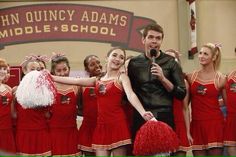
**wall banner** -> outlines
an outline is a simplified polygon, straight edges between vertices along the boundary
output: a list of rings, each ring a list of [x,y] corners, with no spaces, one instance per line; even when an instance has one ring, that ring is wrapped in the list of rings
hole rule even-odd
[[[196,9],[195,0],[187,0],[187,1],[189,4],[189,15],[190,19],[189,23],[190,29],[190,39],[191,45],[190,49],[188,53],[188,58],[190,59],[194,59],[194,53],[195,55],[198,51],[197,46],[197,37],[196,26],[197,28],[196,21]]]
[[[122,10],[111,8],[98,6],[74,4],[51,4],[26,5],[8,8],[0,9],[0,42],[1,46],[33,42],[54,41],[86,41],[110,43],[114,46],[121,46],[127,49],[143,52],[143,46],[141,42],[141,30],[147,25],[151,23],[157,23],[153,20],[148,18],[134,16],[134,13]]]

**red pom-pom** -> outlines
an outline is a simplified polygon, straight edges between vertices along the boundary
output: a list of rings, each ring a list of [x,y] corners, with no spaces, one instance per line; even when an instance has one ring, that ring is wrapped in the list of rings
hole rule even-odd
[[[37,87],[35,88],[38,88],[43,85],[47,86],[47,87],[53,94],[55,98],[56,96],[56,88],[53,81],[52,77],[48,70],[42,70],[41,72],[40,70],[40,75],[38,76],[36,84],[37,84]]]
[[[138,156],[160,154],[169,153],[173,152],[177,150],[179,146],[179,140],[175,132],[167,124],[160,121],[155,121],[149,120],[151,121],[146,122],[138,131],[135,138],[133,151],[134,155],[140,155]]]

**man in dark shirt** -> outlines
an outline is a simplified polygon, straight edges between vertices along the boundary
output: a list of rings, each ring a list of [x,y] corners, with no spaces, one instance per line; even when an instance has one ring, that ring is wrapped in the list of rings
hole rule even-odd
[[[160,50],[164,35],[163,29],[160,25],[156,24],[152,24],[147,26],[144,30],[143,34],[142,41],[145,47],[145,53],[138,56],[132,58],[129,63],[128,68],[128,74],[130,78],[133,89],[142,103],[145,109],[151,111],[154,115],[156,119],[162,121],[166,123],[174,129],[173,111],[172,106],[172,102],[174,97],[181,100],[186,96],[186,90],[184,80],[181,67],[175,60],[172,56],[167,55]],[[136,132],[139,128],[144,122],[142,118],[138,113],[134,113],[133,135],[135,136]],[[151,55],[151,51],[157,52],[157,54],[153,56]]]

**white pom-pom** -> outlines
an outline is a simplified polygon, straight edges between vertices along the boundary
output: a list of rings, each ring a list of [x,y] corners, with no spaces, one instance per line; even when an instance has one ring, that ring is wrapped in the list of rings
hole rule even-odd
[[[16,91],[16,98],[20,105],[24,108],[33,108],[41,106],[48,106],[54,103],[56,91],[53,83],[49,73],[46,71],[32,71],[30,72],[24,76],[18,87]]]

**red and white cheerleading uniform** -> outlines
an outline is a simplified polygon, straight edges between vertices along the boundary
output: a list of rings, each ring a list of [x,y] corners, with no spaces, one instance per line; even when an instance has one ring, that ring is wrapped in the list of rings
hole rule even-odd
[[[51,110],[51,115],[52,115],[49,123],[50,131],[52,146],[52,155],[65,155],[72,156],[79,155],[80,153],[78,147],[78,132],[76,120],[77,112],[78,90],[79,90],[78,86],[66,85],[61,86],[63,87],[57,87],[57,91],[56,102],[52,105]]]
[[[79,144],[78,146],[80,150],[90,152],[94,152],[94,150],[92,148],[92,140],[94,131],[96,126],[97,116],[97,98],[94,87],[85,87],[83,90],[82,98],[83,102],[83,120],[81,125],[79,129]]]
[[[21,155],[28,155],[33,156],[37,155],[42,156],[47,156],[51,155],[51,143],[48,126],[46,117],[45,115],[47,111],[48,113],[48,107],[39,107],[24,109],[20,104],[16,103],[17,116],[16,127],[16,142],[17,152]]]
[[[198,72],[194,72],[191,79],[190,91],[191,97],[192,117],[191,128],[191,132],[193,139],[192,151],[193,150],[202,150],[217,147],[223,147],[223,134],[224,120],[223,113],[221,112],[218,100],[220,93],[219,89],[217,87],[217,83],[219,82],[220,74],[216,73],[215,78],[212,80],[207,80],[209,81],[199,79],[198,76]]]
[[[224,144],[227,146],[236,146],[236,71],[234,71],[230,73],[227,80],[226,87],[227,100],[226,104],[227,108],[227,113],[226,122],[224,130]]]
[[[188,140],[187,135],[186,126],[184,118],[183,109],[183,101],[175,98],[173,100],[173,109],[174,119],[175,127],[175,131],[180,141],[179,145],[179,149],[176,151],[188,151],[192,148],[191,147]]]
[[[117,82],[119,81],[115,79],[115,80],[104,81],[98,80],[96,83],[96,94],[98,95],[97,99],[98,105],[98,110],[97,125],[94,132],[93,138],[93,142],[92,147],[95,149],[105,150],[109,150],[122,146],[126,145],[131,144],[131,135],[126,114],[123,107],[122,106],[122,99],[125,93],[124,92],[122,86]]]
[[[7,152],[11,152],[15,153],[16,152],[15,141],[13,133],[13,125],[11,115],[11,105],[13,97],[11,91],[10,87],[6,87],[5,90],[1,91],[0,94],[0,150],[6,151]]]

